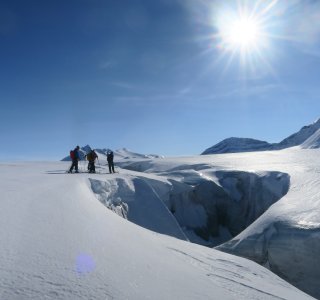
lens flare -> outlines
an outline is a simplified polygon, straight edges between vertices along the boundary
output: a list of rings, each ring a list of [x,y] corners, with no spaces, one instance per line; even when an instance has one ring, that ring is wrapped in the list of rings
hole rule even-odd
[[[79,254],[76,258],[76,272],[79,274],[87,274],[92,272],[95,268],[95,263],[93,259],[90,255],[82,253],[83,254]]]

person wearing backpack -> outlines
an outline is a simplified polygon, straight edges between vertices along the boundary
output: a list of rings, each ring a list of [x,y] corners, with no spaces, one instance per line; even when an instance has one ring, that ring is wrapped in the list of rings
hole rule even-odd
[[[107,159],[109,168],[109,172],[112,173],[112,172],[115,173],[114,167],[114,163],[113,160],[114,156],[113,151],[109,150],[107,153]]]
[[[68,173],[72,173],[73,169],[74,167],[75,169],[75,173],[79,173],[78,168],[78,162],[80,159],[79,151],[80,147],[78,145],[75,149],[70,151],[70,157],[72,161],[72,164],[68,172]]]
[[[95,173],[95,160],[98,159],[98,156],[94,150],[91,150],[86,156],[86,157],[88,161],[88,169],[89,173]]]

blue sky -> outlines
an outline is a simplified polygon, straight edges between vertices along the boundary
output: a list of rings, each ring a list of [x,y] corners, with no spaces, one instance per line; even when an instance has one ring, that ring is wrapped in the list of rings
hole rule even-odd
[[[320,6],[318,2],[309,0],[275,1],[246,1],[168,0],[0,0],[0,122],[1,142],[0,159],[61,159],[77,144],[116,149],[124,147],[137,152],[167,155],[179,155],[198,154],[223,139],[233,136],[254,138],[271,142],[277,142],[320,117],[319,85],[320,77],[320,27],[316,25],[320,17]],[[263,15],[264,41],[256,41],[254,47],[241,51],[234,46],[225,47],[216,21],[230,11],[237,12],[240,6],[250,12],[254,4],[259,4],[256,10]]]

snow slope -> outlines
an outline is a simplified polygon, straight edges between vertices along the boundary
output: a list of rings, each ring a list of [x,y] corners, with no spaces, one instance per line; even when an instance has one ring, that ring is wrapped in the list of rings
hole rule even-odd
[[[137,192],[140,187],[141,175],[131,171],[121,170],[121,174],[64,174],[69,165],[65,162],[49,163],[33,163],[1,163],[0,197],[0,299],[116,299],[276,299],[312,299],[266,269],[251,261],[145,229],[128,221],[105,207],[115,200],[103,187],[116,182],[125,182],[129,189],[119,189],[118,197],[124,197],[129,190]],[[171,221],[171,225],[159,229],[179,234],[176,223]],[[145,174],[143,181],[148,182],[155,182],[155,175]],[[155,190],[159,196],[163,186],[154,184]],[[153,193],[147,189],[146,198],[143,202]],[[162,210],[161,214],[164,218],[166,210]],[[166,185],[165,179],[159,180]],[[136,198],[132,201],[140,201]]]
[[[318,120],[311,124],[303,127],[298,132],[293,134],[279,143],[278,146],[279,149],[282,149],[290,147],[297,146],[302,144],[313,135],[316,131],[320,129],[320,119],[318,119]]]
[[[302,142],[301,148],[306,149],[315,149],[320,148],[320,129],[318,129],[315,133],[308,138],[303,144]]]

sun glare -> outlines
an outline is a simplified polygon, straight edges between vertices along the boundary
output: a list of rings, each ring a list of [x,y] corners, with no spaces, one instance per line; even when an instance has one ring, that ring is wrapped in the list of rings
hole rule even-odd
[[[269,69],[269,71],[273,72],[272,68],[268,60],[271,56],[271,38],[274,42],[274,24],[273,22],[278,0],[255,1],[233,0],[234,1],[220,3],[212,6],[211,25],[214,29],[214,33],[211,37],[212,45],[220,51],[221,55],[217,58],[219,61],[224,58],[228,58],[226,66],[227,69],[236,58],[240,61],[245,70],[249,70],[254,71],[263,66]]]
[[[230,23],[230,28],[226,28],[226,33],[225,31],[223,39],[231,45],[235,47],[239,46],[242,48],[248,48],[248,49],[258,43],[260,33],[261,33],[258,25],[255,21],[248,19],[240,19],[234,21],[231,25]]]
[[[263,30],[258,20],[246,15],[239,16],[235,15],[225,15],[221,17],[220,21],[218,24],[218,36],[222,47],[227,50],[244,52],[249,53],[258,50],[262,46],[264,34]]]

